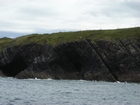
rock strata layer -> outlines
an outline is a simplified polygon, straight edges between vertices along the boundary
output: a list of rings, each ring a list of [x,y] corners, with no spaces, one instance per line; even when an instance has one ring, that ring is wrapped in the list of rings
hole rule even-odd
[[[93,42],[90,40],[86,40],[71,42],[63,43],[55,46],[49,45],[42,45],[36,44],[34,43],[25,45],[13,46],[6,48],[0,51],[0,76],[9,76],[22,79],[23,78],[40,78],[45,79],[49,78],[56,79],[78,79],[104,81],[113,81],[111,82],[117,81],[136,82],[140,82],[140,42],[139,40],[135,41],[127,39],[128,40],[123,40],[111,41],[101,40]]]

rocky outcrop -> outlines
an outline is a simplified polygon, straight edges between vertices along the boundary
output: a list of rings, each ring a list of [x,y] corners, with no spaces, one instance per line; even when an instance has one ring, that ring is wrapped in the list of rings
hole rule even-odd
[[[93,42],[90,40],[86,40],[71,42],[63,43],[56,46],[48,45],[44,45],[34,44],[22,45],[10,47],[3,49],[0,53],[0,68],[1,74],[3,74],[6,76],[10,76],[22,79],[23,78],[42,78],[65,79],[76,79],[93,80],[112,81],[119,81],[136,82],[140,82],[140,42],[139,40],[135,41],[127,39],[127,40],[108,41],[102,40],[97,41]]]
[[[6,77],[7,76],[15,76],[22,71],[27,68],[28,68],[29,64],[30,66],[34,60],[34,58],[40,56],[41,52],[42,54],[43,46],[36,44],[28,44],[30,45],[19,46],[21,45],[17,46],[10,47],[3,49],[0,53],[0,69]]]

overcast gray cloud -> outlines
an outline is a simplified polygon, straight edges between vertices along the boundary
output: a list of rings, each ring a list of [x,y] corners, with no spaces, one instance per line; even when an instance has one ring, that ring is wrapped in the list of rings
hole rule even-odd
[[[106,29],[118,28],[140,26],[140,0],[0,0],[0,14],[1,12],[0,21],[0,31],[18,32],[21,33],[43,33],[52,32],[56,30],[64,31],[71,30],[75,30],[96,29],[101,29],[99,28]]]

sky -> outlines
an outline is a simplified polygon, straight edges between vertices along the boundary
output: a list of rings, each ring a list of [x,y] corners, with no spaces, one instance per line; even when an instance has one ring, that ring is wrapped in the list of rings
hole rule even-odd
[[[0,0],[0,37],[17,37],[24,34],[35,33],[47,33],[71,31],[87,30],[108,29],[126,28],[133,27],[139,27],[140,25],[140,0]]]

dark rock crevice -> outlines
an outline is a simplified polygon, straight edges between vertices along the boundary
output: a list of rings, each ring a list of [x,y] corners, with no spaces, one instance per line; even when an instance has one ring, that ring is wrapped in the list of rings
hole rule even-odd
[[[15,59],[9,63],[0,67],[1,70],[5,76],[14,77],[19,73],[28,67],[22,58],[19,58]]]
[[[66,45],[65,44],[62,46],[55,47],[54,50],[56,54],[56,58],[57,56],[56,61],[57,63],[61,68],[62,69],[64,74],[65,74],[64,78],[69,78],[73,79],[71,78],[75,79],[79,79],[83,78],[81,76],[81,72],[82,68],[85,63],[82,58],[77,51],[77,49],[74,49],[77,47],[73,46],[75,45],[71,43]],[[75,74],[75,76],[69,75],[71,74]]]

